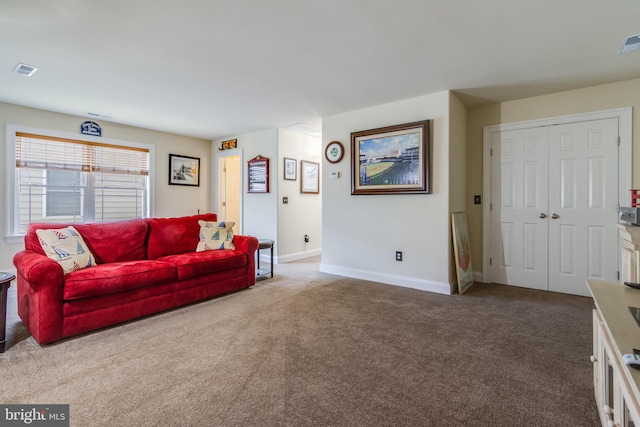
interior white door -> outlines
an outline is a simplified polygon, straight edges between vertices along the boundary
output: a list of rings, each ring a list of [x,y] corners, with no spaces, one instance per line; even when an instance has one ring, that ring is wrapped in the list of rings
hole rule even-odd
[[[585,296],[589,296],[586,279],[617,281],[618,261],[618,232],[616,227],[618,211],[618,118],[607,119],[553,126],[549,128],[549,180],[550,184],[549,213],[549,290]]]
[[[618,256],[617,209],[618,197],[618,118],[506,131],[494,133],[492,138],[492,245],[491,268],[492,280],[496,283],[588,296],[586,279],[602,279],[617,282]]]
[[[548,130],[542,127],[528,129],[516,130],[493,134],[492,147],[492,257],[491,261],[493,282],[537,289],[548,289],[548,229],[549,223],[546,217],[548,210]]]
[[[242,190],[241,177],[241,161],[239,155],[230,155],[228,156],[218,156],[218,219],[221,220],[235,222],[234,231],[240,235],[242,231],[241,216],[241,194]]]

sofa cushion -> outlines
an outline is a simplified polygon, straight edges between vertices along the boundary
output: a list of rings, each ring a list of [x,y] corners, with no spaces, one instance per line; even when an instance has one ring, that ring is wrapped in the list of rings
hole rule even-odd
[[[196,248],[197,252],[209,250],[228,249],[235,249],[233,242],[234,235],[233,230],[234,222],[215,222],[199,220],[198,223],[200,226],[200,232],[199,236],[200,240]]]
[[[131,220],[97,223],[77,224],[76,227],[95,256],[98,264],[117,262],[140,260],[146,259],[146,242],[148,226],[145,220],[141,219],[131,219]]]
[[[98,223],[72,224],[83,237],[86,244],[95,257],[96,262],[100,264],[113,262],[146,259],[146,242],[148,227],[147,222],[141,218],[123,221]],[[58,229],[65,228],[71,224],[65,223],[57,223],[35,222],[29,224],[25,238],[25,249],[44,254],[36,233],[36,229]]]
[[[36,232],[42,248],[47,256],[57,262],[62,266],[64,274],[68,274],[74,271],[97,265],[95,259],[79,232],[72,226],[56,229],[37,229]]]
[[[171,264],[162,261],[146,260],[119,262],[98,265],[93,268],[73,272],[65,277],[63,295],[64,300],[68,300],[112,294],[123,291],[155,285],[172,281],[176,279],[176,268]]]
[[[147,251],[148,259],[156,259],[164,256],[171,255],[180,254],[188,252],[194,252],[199,240],[199,235],[200,227],[197,220],[212,221],[216,221],[217,217],[215,213],[204,214],[175,218],[149,218],[146,220],[149,226],[149,233]]]
[[[179,280],[184,280],[203,275],[245,266],[247,263],[247,255],[243,252],[232,250],[226,250],[222,251],[214,251],[192,252],[176,255],[172,255],[159,258],[158,260],[173,264],[177,269],[177,276]]]

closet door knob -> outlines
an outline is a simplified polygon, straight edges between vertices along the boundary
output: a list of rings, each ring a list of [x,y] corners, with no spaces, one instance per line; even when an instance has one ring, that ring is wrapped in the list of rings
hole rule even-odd
[[[554,219],[558,219],[559,217],[559,215],[555,213],[553,213],[552,215],[551,213],[551,218]]]
[[[548,216],[544,213],[540,213],[539,216],[539,218],[543,219],[547,217]]]

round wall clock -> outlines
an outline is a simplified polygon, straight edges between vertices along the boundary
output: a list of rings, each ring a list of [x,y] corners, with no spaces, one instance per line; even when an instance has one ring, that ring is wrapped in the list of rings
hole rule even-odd
[[[343,158],[344,154],[344,148],[342,144],[338,141],[331,141],[327,146],[325,150],[325,158],[331,163],[337,163]]]

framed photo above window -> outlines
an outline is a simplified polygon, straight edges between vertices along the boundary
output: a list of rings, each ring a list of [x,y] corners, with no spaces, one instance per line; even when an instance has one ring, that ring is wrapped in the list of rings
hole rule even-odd
[[[301,193],[319,194],[319,163],[303,160],[301,160]]]
[[[199,186],[200,176],[200,158],[170,154],[169,155],[169,185]]]
[[[430,194],[430,120],[416,122],[351,133],[352,175],[352,195],[391,194]]]
[[[295,159],[288,158],[284,158],[284,179],[287,180],[294,180],[294,182],[297,178],[297,160]]]

